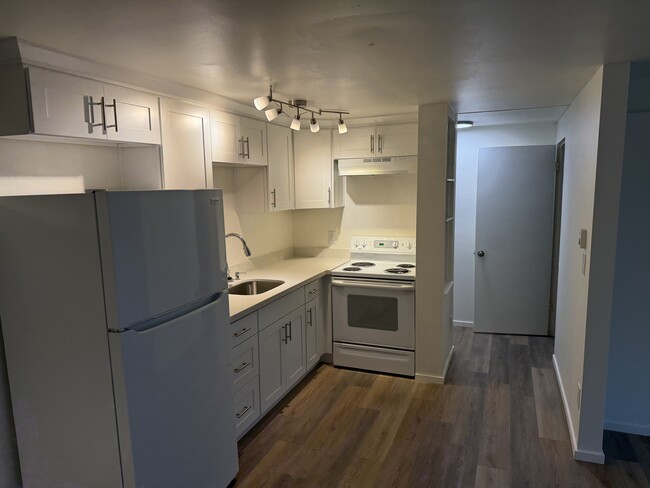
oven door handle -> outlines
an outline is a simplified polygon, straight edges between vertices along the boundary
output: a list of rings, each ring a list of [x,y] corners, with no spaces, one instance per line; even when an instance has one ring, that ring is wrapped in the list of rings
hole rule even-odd
[[[357,281],[344,280],[332,279],[331,286],[348,287],[370,289],[390,289],[411,290],[415,289],[415,284],[411,283],[389,283],[383,282]]]

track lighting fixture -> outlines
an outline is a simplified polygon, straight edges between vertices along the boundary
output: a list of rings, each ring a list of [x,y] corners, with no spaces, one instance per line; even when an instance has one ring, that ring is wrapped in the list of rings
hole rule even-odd
[[[349,114],[349,112],[337,110],[331,110],[321,109],[313,110],[306,107],[307,104],[305,100],[300,100],[296,99],[289,101],[280,100],[273,97],[272,85],[269,91],[269,96],[261,96],[254,99],[254,106],[259,110],[264,110],[268,122],[276,119],[278,115],[283,113],[287,115],[283,110],[283,104],[296,108],[296,114],[292,120],[290,127],[294,130],[299,131],[301,127],[301,115],[311,113],[310,122],[310,129],[313,134],[320,130],[319,124],[315,117],[316,115],[331,114],[338,114],[338,130],[340,134],[347,132],[347,127],[343,119],[343,114]]]

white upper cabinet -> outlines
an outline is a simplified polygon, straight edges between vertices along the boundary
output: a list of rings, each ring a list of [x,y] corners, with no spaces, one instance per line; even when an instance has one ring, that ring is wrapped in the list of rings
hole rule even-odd
[[[331,142],[331,130],[323,129],[316,133],[299,131],[294,134],[295,182],[295,209],[329,208],[333,206],[333,185],[334,181]]]
[[[38,68],[30,68],[28,72],[33,116],[33,128],[35,133],[82,138],[105,138],[103,127],[101,109],[101,101],[104,94],[104,84],[97,81]]]
[[[347,133],[341,134],[335,131],[334,138],[334,159],[345,158],[361,158],[374,156],[375,140],[375,127],[349,127]]]
[[[378,156],[406,156],[417,155],[418,134],[417,123],[406,123],[404,124],[394,124],[377,126],[376,130],[377,136],[377,146]]]
[[[163,180],[165,189],[200,189],[212,187],[212,165],[210,155],[209,111],[207,107],[187,103],[161,97],[160,103],[162,143]]]
[[[334,159],[351,158],[363,158],[417,155],[417,123],[396,124],[381,125],[369,127],[350,127],[347,133],[342,134],[334,133]]]
[[[110,140],[118,142],[128,142],[160,144],[160,128],[157,96],[135,90],[45,69],[30,67],[26,72],[32,119],[29,132],[37,134],[78,138]],[[12,110],[30,110],[28,105],[12,104]]]
[[[259,165],[264,165],[268,164],[267,155],[267,130],[265,122],[210,109],[212,149],[212,162],[225,163]]]
[[[277,211],[294,209],[294,160],[292,134],[292,130],[288,128],[275,125],[269,124],[267,129],[268,131],[268,174],[269,210],[273,211]]]
[[[268,161],[267,154],[267,125],[265,122],[245,117],[241,117],[241,137],[244,150],[242,158],[244,163],[258,165],[267,165]]]
[[[243,153],[243,149],[240,132],[240,117],[232,114],[215,110],[210,110],[210,116],[212,155],[212,162],[235,163],[239,163]]]
[[[104,84],[104,109],[106,124],[106,133],[109,140],[128,142],[134,142],[156,144],[161,144],[158,105],[158,96],[132,89],[109,84]]]

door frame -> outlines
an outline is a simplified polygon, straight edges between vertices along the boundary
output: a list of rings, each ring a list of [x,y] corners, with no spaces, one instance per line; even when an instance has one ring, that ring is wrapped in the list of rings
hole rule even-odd
[[[555,190],[554,211],[553,234],[552,263],[551,272],[551,284],[549,310],[549,320],[548,335],[554,337],[555,335],[557,304],[557,297],[559,266],[560,235],[561,231],[562,206],[564,171],[564,164],[566,145],[566,139],[562,139],[556,146],[555,179]]]

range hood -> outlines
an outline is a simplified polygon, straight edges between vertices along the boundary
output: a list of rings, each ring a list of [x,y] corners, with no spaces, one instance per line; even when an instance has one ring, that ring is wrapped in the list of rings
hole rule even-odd
[[[399,156],[397,157],[363,158],[353,159],[338,159],[338,172],[340,176],[373,175],[395,175],[416,173],[417,163],[417,156]]]

